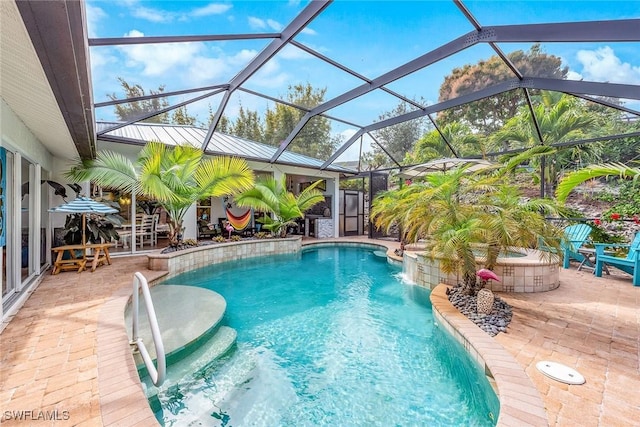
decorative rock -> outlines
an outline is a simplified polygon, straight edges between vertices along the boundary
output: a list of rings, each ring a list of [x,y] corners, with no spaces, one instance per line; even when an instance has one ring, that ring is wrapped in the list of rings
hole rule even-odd
[[[494,300],[491,314],[487,315],[477,315],[477,297],[463,294],[461,286],[456,286],[451,288],[448,296],[449,300],[459,311],[473,322],[485,332],[491,336],[495,336],[500,332],[507,332],[507,327],[511,320],[512,316],[512,308],[499,297],[494,295]],[[493,323],[493,330],[490,328]]]

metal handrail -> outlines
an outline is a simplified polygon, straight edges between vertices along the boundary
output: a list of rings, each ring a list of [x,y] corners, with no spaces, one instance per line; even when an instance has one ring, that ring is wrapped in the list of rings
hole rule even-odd
[[[159,386],[164,382],[166,374],[166,359],[163,341],[160,332],[155,311],[151,297],[147,280],[139,271],[134,274],[133,286],[132,317],[132,340],[130,344],[136,346],[145,364],[154,385]],[[157,369],[142,340],[138,335],[139,321],[138,323],[139,303],[139,291],[141,288],[145,302],[147,314],[154,343],[157,357]]]

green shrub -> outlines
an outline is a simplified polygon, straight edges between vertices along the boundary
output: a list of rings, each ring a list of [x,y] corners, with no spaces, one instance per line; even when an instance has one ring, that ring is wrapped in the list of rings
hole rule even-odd
[[[591,223],[592,224],[588,224],[593,228],[589,236],[592,242],[603,243],[624,243],[625,239],[622,235],[611,233],[604,228],[599,225]]]
[[[616,213],[627,219],[631,218],[635,215],[640,215],[640,182],[634,181],[626,181],[621,184],[619,193],[616,198],[612,201],[612,205],[610,208],[603,212],[603,217],[610,218],[612,213]]]

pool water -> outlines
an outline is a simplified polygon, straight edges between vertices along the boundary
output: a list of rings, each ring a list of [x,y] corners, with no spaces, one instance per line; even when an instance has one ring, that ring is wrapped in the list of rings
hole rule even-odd
[[[225,324],[237,330],[237,346],[222,359],[211,361],[191,358],[168,367],[168,381],[157,391],[162,408],[155,415],[165,426],[320,426],[492,426],[497,418],[499,405],[497,398],[480,369],[470,361],[462,347],[434,323],[428,290],[403,282],[400,269],[389,264],[372,249],[336,246],[305,248],[300,254],[228,262],[182,274],[164,283],[205,287],[221,294],[227,301]]]

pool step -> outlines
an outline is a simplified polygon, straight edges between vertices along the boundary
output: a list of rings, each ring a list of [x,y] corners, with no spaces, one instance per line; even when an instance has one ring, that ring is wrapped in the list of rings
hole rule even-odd
[[[231,346],[235,340],[235,330],[232,335],[227,329],[220,332],[222,328],[221,323],[226,310],[226,302],[223,297],[215,292],[197,287],[177,285],[159,285],[151,288],[150,292],[157,317],[165,350],[167,367],[190,355],[220,333],[220,339],[233,335]],[[155,347],[152,339],[146,311],[142,300],[139,311],[139,333],[149,352],[152,359],[156,360]],[[144,378],[148,373],[139,354],[134,353],[134,357],[140,376]],[[125,320],[128,327],[129,338],[131,339],[131,324],[132,310],[130,304],[125,311]]]
[[[164,384],[159,387],[147,386],[146,393],[149,398],[158,393],[159,390],[164,390],[182,382],[186,378],[192,377],[194,373],[204,369],[213,362],[227,354],[235,346],[237,334],[236,330],[227,326],[220,326],[217,332],[208,341],[202,342],[200,346],[195,348],[187,355],[178,361],[168,366],[166,379]]]

